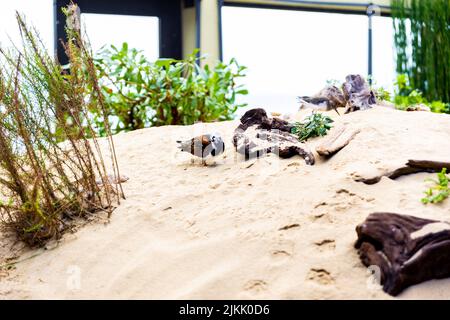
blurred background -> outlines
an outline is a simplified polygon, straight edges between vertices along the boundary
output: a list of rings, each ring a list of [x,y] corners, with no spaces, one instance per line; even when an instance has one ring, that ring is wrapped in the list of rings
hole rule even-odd
[[[151,62],[162,57],[185,58],[196,48],[200,48],[200,55],[206,55],[205,63],[213,64],[220,59],[227,63],[232,57],[247,68],[246,77],[238,79],[240,84],[244,84],[249,91],[249,95],[237,97],[237,103],[246,102],[250,107],[261,106],[271,111],[290,112],[297,110],[296,96],[311,95],[318,91],[328,82],[336,80],[342,82],[347,74],[354,73],[370,76],[377,85],[391,91],[396,76],[393,22],[390,16],[389,0],[369,1],[346,0],[308,1],[252,1],[240,0],[227,1],[207,0],[125,1],[81,0],[75,2],[81,7],[81,22],[87,33],[94,52],[107,45],[119,46],[126,41],[128,46],[142,51]],[[15,10],[24,13],[28,21],[36,27],[47,49],[59,56],[61,62],[66,62],[59,40],[64,38],[64,20],[60,8],[67,5],[70,1],[56,0],[0,0],[0,41],[4,46],[11,40],[16,43],[21,41],[15,18]],[[247,108],[239,108],[238,113],[244,112]],[[368,11],[371,3],[377,6]],[[369,42],[369,29],[373,36]]]

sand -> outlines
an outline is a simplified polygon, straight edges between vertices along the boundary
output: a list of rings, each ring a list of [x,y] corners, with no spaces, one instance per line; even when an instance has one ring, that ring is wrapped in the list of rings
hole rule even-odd
[[[450,221],[450,199],[439,205],[423,205],[420,200],[426,187],[424,179],[434,174],[419,173],[392,180],[384,177],[378,184],[368,185],[354,181],[354,177],[375,175],[412,159],[450,160],[450,116],[421,112],[404,112],[377,107],[371,110],[357,112],[339,117],[334,111],[328,113],[338,124],[345,123],[361,131],[349,145],[327,161],[317,158],[315,166],[307,166],[300,157],[282,160],[273,155],[254,161],[245,162],[232,148],[230,141],[238,121],[145,129],[115,136],[118,158],[122,173],[130,178],[123,186],[128,198],[115,210],[109,222],[105,218],[92,222],[42,249],[21,252],[13,269],[0,272],[0,298],[41,299],[117,298],[176,299],[390,299],[370,277],[370,271],[362,265],[353,246],[356,239],[355,227],[371,213],[379,211],[393,212],[427,218]],[[203,132],[221,132],[226,145],[225,153],[204,166],[190,163],[191,155],[177,152],[175,140],[190,137]],[[396,299],[450,299],[450,279],[429,281],[409,288]],[[3,263],[11,246],[2,240]],[[311,149],[320,142],[321,137],[307,141]],[[296,115],[299,119],[308,114],[306,110]]]

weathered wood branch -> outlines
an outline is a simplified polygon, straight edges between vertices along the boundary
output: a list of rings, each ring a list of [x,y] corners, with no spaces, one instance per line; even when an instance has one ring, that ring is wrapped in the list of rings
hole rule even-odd
[[[358,182],[362,182],[366,184],[374,184],[379,182],[382,177],[387,177],[391,179],[395,179],[402,176],[415,173],[424,172],[440,172],[443,168],[447,168],[447,170],[450,170],[450,162],[446,162],[427,160],[409,160],[404,166],[373,177],[359,177],[353,180]]]
[[[391,213],[371,213],[364,222],[356,227],[358,239],[354,245],[364,266],[375,266],[379,268],[379,279],[384,291],[395,296],[409,286],[433,279],[442,279],[450,276],[450,223]]]
[[[326,137],[324,141],[316,147],[316,152],[320,155],[325,157],[329,157],[333,155],[349,144],[349,142],[361,131],[358,129],[353,129],[343,125],[333,129]]]

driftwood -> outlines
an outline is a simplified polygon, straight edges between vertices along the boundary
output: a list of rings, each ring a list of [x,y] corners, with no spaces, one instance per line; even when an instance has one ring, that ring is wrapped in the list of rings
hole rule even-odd
[[[450,276],[450,223],[391,213],[371,213],[364,222],[356,227],[358,239],[354,246],[358,251],[362,263],[366,266],[379,266],[379,279],[384,291],[395,296],[409,286],[433,279],[442,279]]]
[[[377,103],[375,95],[361,75],[348,75],[345,80],[342,86],[342,90],[335,86],[327,86],[314,96],[304,96],[298,97],[301,104],[300,108],[304,107],[322,110],[329,110],[334,109],[339,114],[337,107],[345,107],[345,113],[347,113],[359,110],[365,110],[370,108]]]
[[[343,125],[336,128],[334,128],[332,132],[330,132],[322,143],[316,147],[316,152],[320,155],[325,157],[329,157],[333,155],[349,144],[349,142],[361,131],[358,129],[352,129],[344,125]]]
[[[391,179],[395,179],[401,176],[415,173],[424,172],[440,172],[443,168],[447,168],[447,170],[450,170],[450,162],[443,162],[427,160],[409,160],[404,166],[377,176],[371,177],[370,178],[360,177],[356,178],[355,181],[360,182],[367,184],[374,184],[379,182],[383,176],[387,177]]]
[[[284,120],[277,118],[269,118],[264,109],[258,108],[247,111],[240,119],[241,123],[234,131],[233,140],[233,144],[238,152],[244,155],[246,159],[257,158],[269,153],[276,153],[282,158],[288,158],[298,154],[303,158],[308,165],[313,165],[315,161],[314,156],[306,147],[303,143],[300,143],[296,137],[290,133],[293,127],[293,125]]]
[[[347,102],[345,113],[347,113],[359,110],[365,110],[371,108],[376,102],[375,94],[370,88],[363,78],[359,75],[348,75],[342,87],[345,98]]]

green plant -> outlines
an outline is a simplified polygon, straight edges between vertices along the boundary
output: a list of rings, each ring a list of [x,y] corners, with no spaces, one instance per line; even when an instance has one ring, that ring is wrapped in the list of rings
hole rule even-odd
[[[374,88],[377,99],[391,102],[395,104],[396,108],[401,110],[405,110],[410,107],[415,105],[422,104],[428,106],[432,112],[439,113],[450,113],[450,104],[439,101],[434,101],[430,102],[425,98],[419,90],[413,88],[410,79],[408,75],[404,74],[399,74],[394,84],[394,93],[391,97],[390,93],[381,87],[379,88]]]
[[[119,201],[119,186],[113,187],[107,178],[106,167],[100,147],[88,116],[88,107],[97,106],[98,110],[103,110],[103,98],[98,88],[96,74],[92,59],[79,34],[71,29],[67,30],[69,41],[65,45],[70,64],[70,73],[66,72],[47,52],[39,39],[37,31],[29,27],[18,13],[17,19],[22,39],[22,46],[9,51],[0,48],[0,54],[3,62],[0,69],[0,217],[3,226],[31,246],[42,245],[48,240],[59,236],[70,227],[74,218],[104,210],[111,214],[115,200]],[[112,173],[117,176],[118,170],[113,141],[110,135],[106,140],[111,158]],[[83,95],[87,85],[94,88],[89,96]],[[108,133],[108,124],[105,120],[104,125]]]
[[[308,116],[301,122],[296,122],[291,132],[298,136],[299,141],[304,141],[311,137],[322,136],[326,135],[328,130],[332,128],[331,123],[334,121],[328,116],[324,115],[321,113],[314,112]]]
[[[444,103],[440,101],[434,101],[427,105],[429,105],[431,111],[437,113],[450,113],[450,103]]]
[[[399,109],[405,109],[411,105],[422,104],[427,104],[427,100],[423,98],[422,93],[418,90],[413,88],[410,82],[408,75],[404,74],[399,74],[395,83],[394,82],[395,89],[394,93],[393,102]]]
[[[235,82],[237,78],[244,76],[245,67],[241,66],[233,59],[227,64],[220,62],[212,69],[207,64],[202,68],[198,65],[197,50],[185,60],[163,59],[150,63],[137,49],[129,49],[125,42],[120,49],[113,46],[101,50],[94,62],[99,72],[101,87],[106,103],[108,115],[115,124],[112,129],[113,133],[138,129],[152,126],[169,125],[185,125],[192,124],[198,121],[206,122],[228,120],[232,119],[235,110],[245,104],[236,104],[236,96],[248,92],[241,86],[237,86]],[[103,135],[102,118],[94,107],[91,111],[97,124],[98,131]]]
[[[432,203],[439,203],[445,200],[450,194],[449,182],[450,178],[446,174],[446,168],[443,168],[441,172],[437,174],[437,180],[433,179],[427,179],[426,181],[434,182],[434,186],[430,187],[427,191],[424,192],[426,196],[420,200],[425,204]]]
[[[397,53],[397,73],[402,74],[407,74],[411,81],[412,87],[418,89],[428,101],[439,100],[450,104],[450,1],[446,0],[391,0],[391,4],[394,27],[394,40]]]
[[[375,95],[378,100],[385,101],[389,101],[391,100],[391,96],[390,92],[385,89],[382,87],[377,87],[379,88],[374,88]]]

